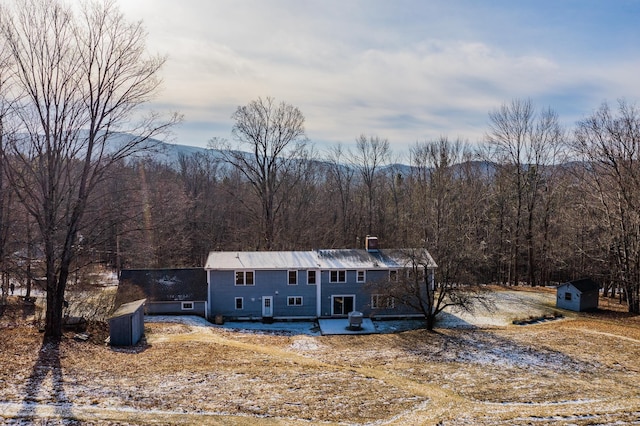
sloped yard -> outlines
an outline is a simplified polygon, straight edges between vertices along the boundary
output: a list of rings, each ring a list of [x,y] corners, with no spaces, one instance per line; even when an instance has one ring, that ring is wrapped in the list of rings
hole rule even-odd
[[[323,336],[294,327],[293,331],[240,330],[213,326],[195,317],[172,318],[170,322],[150,322],[146,324],[147,344],[128,350],[114,350],[98,342],[76,342],[71,335],[57,347],[41,348],[41,334],[16,322],[0,333],[0,363],[0,423],[29,424],[33,418],[48,424],[92,423],[97,424],[431,424],[459,425],[494,424],[637,424],[640,412],[640,319],[612,311],[583,315],[569,315],[560,320],[524,326],[511,325],[513,318],[551,309],[548,294],[525,291],[497,293],[509,306],[519,303],[530,307],[479,314],[474,318],[461,318],[467,326],[442,328],[433,333],[422,330],[360,336]]]

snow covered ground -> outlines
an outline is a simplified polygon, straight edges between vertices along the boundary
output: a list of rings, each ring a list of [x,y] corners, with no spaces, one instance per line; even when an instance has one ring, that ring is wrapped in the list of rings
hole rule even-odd
[[[503,290],[486,294],[492,309],[487,309],[480,306],[472,312],[462,312],[450,309],[445,310],[437,320],[436,326],[440,328],[483,327],[504,326],[512,324],[513,320],[544,316],[554,313],[555,293],[551,292],[518,291],[510,290]]]
[[[391,333],[421,328],[425,323],[417,319],[393,320],[371,320],[367,319],[362,331],[354,332],[347,329],[348,319],[335,319],[321,320],[321,324],[311,321],[282,321],[269,324],[258,321],[250,321],[226,322],[222,325],[214,325],[200,317],[188,316],[146,316],[146,322],[175,322],[189,325],[219,328],[241,332],[246,332],[287,335],[304,335],[317,336],[323,334],[354,334]],[[487,309],[480,306],[472,312],[461,312],[449,309],[439,315],[436,324],[436,328],[481,328],[510,325],[516,319],[525,319],[531,317],[537,317],[554,313],[555,294],[546,292],[542,293],[523,291],[511,291],[507,290],[491,293],[488,297],[492,309]]]

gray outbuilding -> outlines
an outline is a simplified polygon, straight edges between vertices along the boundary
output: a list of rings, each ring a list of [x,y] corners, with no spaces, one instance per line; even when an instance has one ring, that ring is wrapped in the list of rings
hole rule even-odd
[[[588,278],[575,280],[562,284],[557,287],[557,298],[556,307],[576,311],[584,311],[598,309],[599,291],[599,284]]]
[[[141,299],[135,301],[123,304],[117,309],[109,319],[110,337],[110,344],[113,346],[132,346],[137,344],[140,340],[144,333],[144,305],[147,299]]]

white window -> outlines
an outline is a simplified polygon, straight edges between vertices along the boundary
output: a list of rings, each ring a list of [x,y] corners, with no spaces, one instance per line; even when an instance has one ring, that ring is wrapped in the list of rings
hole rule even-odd
[[[356,272],[357,278],[357,282],[360,283],[364,283],[366,280],[366,275],[364,270],[359,270]]]
[[[330,282],[333,283],[342,283],[346,282],[346,271],[342,270],[334,270],[330,271]]]
[[[250,286],[254,285],[254,272],[252,271],[236,271],[235,274],[235,285],[238,286]]]
[[[235,300],[235,309],[238,310],[242,310],[243,308],[243,297],[236,297]]]
[[[297,278],[298,274],[296,270],[291,270],[289,271],[288,272],[288,285],[297,285]]]
[[[316,283],[316,271],[314,270],[311,270],[307,271],[307,284],[311,285],[315,285]]]
[[[371,309],[393,309],[395,306],[395,301],[393,297],[385,295],[375,294],[371,296]]]
[[[287,299],[287,305],[290,306],[302,306],[303,304],[303,298],[300,296],[289,296]]]
[[[393,282],[397,282],[398,280],[398,271],[396,270],[389,270],[389,280]]]
[[[182,302],[181,305],[181,309],[184,310],[192,310],[194,309],[194,305],[193,302]]]

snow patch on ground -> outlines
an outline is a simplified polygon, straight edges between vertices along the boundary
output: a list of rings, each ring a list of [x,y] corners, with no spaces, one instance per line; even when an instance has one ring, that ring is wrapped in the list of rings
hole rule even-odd
[[[555,293],[538,293],[526,291],[497,291],[486,294],[492,308],[491,310],[479,306],[474,312],[460,312],[453,309],[447,309],[438,316],[436,326],[440,328],[490,327],[510,325],[514,319],[523,319],[542,316],[546,314],[550,314],[554,311]]]
[[[297,338],[293,342],[290,347],[291,349],[299,352],[316,351],[321,349],[322,345],[319,344],[317,340],[316,340],[311,337],[302,336]]]
[[[498,291],[489,294],[488,298],[493,308],[489,310],[479,307],[473,312],[457,312],[450,309],[446,310],[439,315],[436,324],[436,328],[475,328],[498,327],[511,325],[513,320],[541,316],[552,313],[555,300],[555,294],[518,291]],[[316,321],[279,321],[269,324],[256,321],[234,321],[226,322],[222,325],[215,325],[198,316],[180,316],[154,315],[145,317],[146,322],[178,323],[194,327],[213,327],[238,332],[283,335],[302,335],[317,336],[322,335]],[[419,319],[407,319],[403,320],[376,320],[372,322],[376,333],[395,333],[424,327],[424,321]]]

